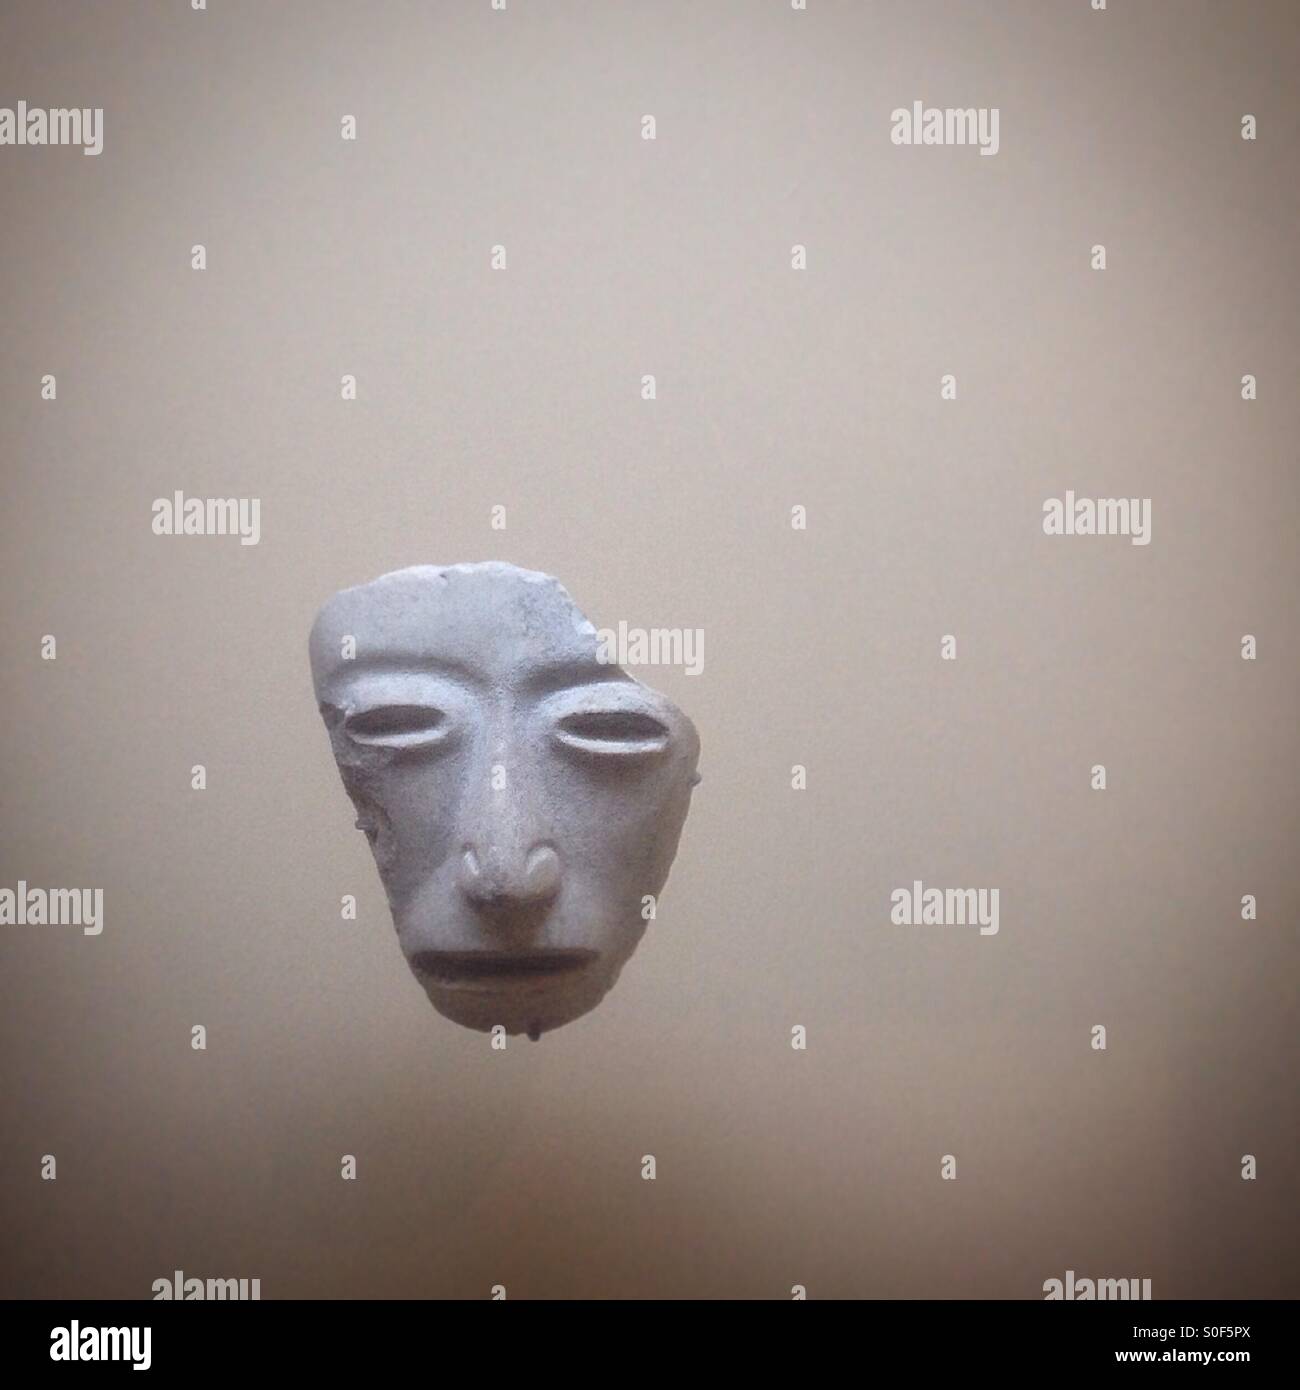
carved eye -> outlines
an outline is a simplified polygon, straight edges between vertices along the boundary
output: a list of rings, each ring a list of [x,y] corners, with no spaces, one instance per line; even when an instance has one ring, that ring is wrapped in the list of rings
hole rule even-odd
[[[658,720],[644,713],[628,710],[608,710],[575,713],[562,718],[557,725],[556,735],[566,746],[591,753],[642,754],[657,752],[667,745],[670,730]]]
[[[442,711],[431,706],[411,705],[389,705],[355,713],[347,719],[346,727],[350,738],[361,744],[391,747],[406,747],[424,744],[442,737],[445,732],[446,718]]]

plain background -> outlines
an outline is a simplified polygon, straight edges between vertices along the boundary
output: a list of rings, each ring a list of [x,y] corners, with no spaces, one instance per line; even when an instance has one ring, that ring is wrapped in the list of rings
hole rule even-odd
[[[146,1297],[159,1276],[260,1277],[264,1296],[687,1297],[1038,1297],[1051,1276],[1151,1277],[1156,1297],[1295,1296],[1297,1168],[1297,275],[1300,13],[1292,3],[846,3],[509,3],[181,3],[8,5],[0,22],[0,104],[104,106],[105,151],[0,147],[0,396],[3,680],[0,885],[102,886],[106,929],[0,928],[0,1290],[11,1295]],[[330,593],[402,565],[491,558],[556,573],[596,625],[703,627],[705,673],[646,672],[699,726],[703,776],[655,925],[597,1012],[505,1053],[435,1015],[407,969],[312,700],[305,637]],[[1044,537],[1041,503],[1064,493],[1152,498],[1153,544]],[[151,501],[174,493],[261,498],[262,543],[152,535]],[[1001,932],[889,924],[890,891],[913,882],[1000,888]],[[889,112],[911,104],[999,107],[1001,152],[892,146]]]

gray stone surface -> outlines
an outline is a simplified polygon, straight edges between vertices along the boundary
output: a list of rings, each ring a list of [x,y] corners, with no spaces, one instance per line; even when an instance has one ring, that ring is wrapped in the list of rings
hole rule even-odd
[[[613,984],[646,929],[645,899],[657,896],[667,878],[698,775],[699,738],[690,720],[666,698],[600,659],[596,631],[555,578],[499,562],[402,569],[336,595],[321,610],[310,636],[310,656],[316,695],[344,783],[372,848],[406,959],[439,1013],[467,1027],[539,1036],[592,1010]]]

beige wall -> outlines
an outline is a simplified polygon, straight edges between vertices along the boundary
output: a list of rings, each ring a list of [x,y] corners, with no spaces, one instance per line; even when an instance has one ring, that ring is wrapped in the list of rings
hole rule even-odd
[[[1052,1275],[1150,1276],[1156,1297],[1295,1295],[1297,742],[1297,11],[1290,3],[1085,3],[581,3],[213,4],[201,15],[177,3],[35,7],[0,20],[0,102],[105,107],[105,151],[0,148],[0,444],[5,721],[0,737],[0,883],[104,887],[106,930],[0,927],[0,1293],[142,1297],[170,1272],[261,1278],[264,1296],[661,1296],[1039,1296]],[[314,709],[306,659],[307,627],[329,593],[405,564],[494,558],[556,573],[595,622],[704,628],[705,674],[649,673],[700,728],[703,777],[657,920],[611,997],[579,1023],[503,1053],[436,1016],[407,970]],[[1044,537],[1042,500],[1065,491],[1152,498],[1153,543]],[[1001,889],[1000,933],[889,924],[890,890],[913,882]],[[152,535],[150,502],[173,493],[261,498],[262,543]],[[1001,152],[892,146],[889,114],[912,103],[999,107]]]

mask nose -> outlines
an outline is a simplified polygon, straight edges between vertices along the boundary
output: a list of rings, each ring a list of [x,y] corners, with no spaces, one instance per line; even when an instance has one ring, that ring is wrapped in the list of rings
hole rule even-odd
[[[479,770],[477,792],[465,807],[462,847],[457,873],[459,889],[478,915],[497,927],[536,926],[560,889],[561,861],[548,833],[549,827],[527,753],[514,746],[514,726],[509,724],[492,744],[492,766]],[[504,776],[497,786],[497,774]]]
[[[505,922],[539,913],[548,906],[558,893],[561,877],[559,856],[549,844],[538,843],[525,850],[498,843],[481,841],[464,847],[459,867],[459,883],[461,890],[477,911],[486,917]]]

